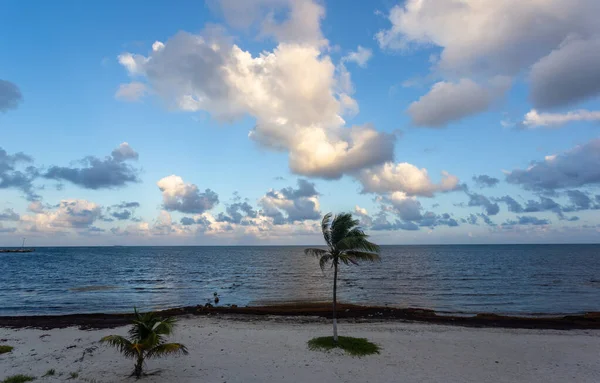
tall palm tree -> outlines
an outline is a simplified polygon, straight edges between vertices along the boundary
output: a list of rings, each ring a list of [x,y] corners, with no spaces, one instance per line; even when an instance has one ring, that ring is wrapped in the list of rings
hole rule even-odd
[[[130,329],[128,338],[117,335],[110,335],[102,338],[100,342],[118,348],[121,353],[126,357],[136,359],[134,371],[132,374],[139,378],[142,376],[143,365],[146,358],[157,358],[171,354],[188,354],[187,349],[183,344],[177,343],[165,343],[165,337],[172,334],[176,322],[175,318],[170,318],[162,319],[158,317],[153,313],[141,314],[134,308],[135,316],[132,328]]]
[[[368,236],[359,226],[359,221],[352,218],[351,213],[342,213],[332,218],[332,214],[328,213],[323,217],[321,225],[322,232],[328,249],[310,248],[305,249],[305,254],[317,257],[322,271],[330,261],[334,270],[333,295],[333,334],[334,342],[338,342],[336,310],[338,265],[342,262],[347,265],[352,264],[357,265],[359,261],[379,261],[379,246],[367,240]]]

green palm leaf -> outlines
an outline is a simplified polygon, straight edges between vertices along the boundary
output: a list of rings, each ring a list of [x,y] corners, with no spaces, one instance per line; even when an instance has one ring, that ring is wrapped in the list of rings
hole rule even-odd
[[[332,215],[330,212],[323,217],[321,225],[322,232],[326,243],[331,249],[332,246],[331,233],[330,226],[331,226],[330,222]]]
[[[126,357],[132,358],[138,356],[138,352],[137,352],[136,348],[132,342],[124,337],[116,335],[111,335],[103,337],[99,342],[104,343],[116,348]]]
[[[354,263],[358,263],[358,261],[369,261],[371,262],[380,261],[380,257],[379,254],[375,253],[358,251],[349,251],[345,253],[345,257],[347,257],[350,261]]]
[[[182,344],[178,343],[163,343],[149,350],[146,355],[147,358],[157,358],[168,355],[173,354],[177,354],[188,355],[187,347]]]

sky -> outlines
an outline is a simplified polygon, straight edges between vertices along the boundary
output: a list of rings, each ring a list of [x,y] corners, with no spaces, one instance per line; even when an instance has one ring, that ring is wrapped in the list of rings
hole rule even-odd
[[[42,2],[24,0],[1,2],[0,8],[0,115],[0,246],[19,246],[24,236],[31,246],[128,245],[288,245],[321,243],[320,220],[325,213],[352,212],[377,244],[595,243],[600,239],[600,40],[600,2],[593,0],[379,0],[364,2],[305,0],[262,0]]]

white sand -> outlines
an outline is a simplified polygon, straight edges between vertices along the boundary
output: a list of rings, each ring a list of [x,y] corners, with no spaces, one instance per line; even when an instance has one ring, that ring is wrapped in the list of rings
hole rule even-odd
[[[359,359],[347,356],[339,352],[322,353],[307,350],[306,341],[314,336],[329,335],[330,327],[327,322],[316,320],[309,323],[302,319],[284,318],[265,320],[246,320],[209,317],[195,317],[181,320],[173,340],[187,344],[191,355],[148,361],[146,371],[159,374],[143,378],[142,382],[311,382],[549,382],[600,382],[600,331],[572,331],[481,329],[395,322],[371,323],[340,323],[341,334],[367,338],[383,346],[382,354]],[[0,329],[0,343],[14,345],[13,353],[0,355],[0,380],[12,374],[23,373],[40,377],[49,369],[54,368],[58,376],[39,378],[36,382],[65,382],[71,372],[79,372],[79,377],[68,382],[107,382],[136,381],[128,377],[133,367],[132,360],[125,360],[114,350],[96,343],[102,336],[115,333],[125,334],[127,327],[97,331],[83,331],[73,328],[46,331],[29,329],[20,330]]]

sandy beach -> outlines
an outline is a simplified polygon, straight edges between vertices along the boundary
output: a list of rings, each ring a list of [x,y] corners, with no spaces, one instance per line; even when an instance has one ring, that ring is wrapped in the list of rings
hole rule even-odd
[[[331,328],[326,318],[288,317],[254,317],[238,316],[224,317],[199,316],[181,318],[173,340],[188,345],[189,355],[148,361],[147,372],[154,375],[144,377],[143,382],[317,382],[321,381],[356,382],[600,382],[600,330],[542,330],[462,327],[393,321],[341,321],[340,326],[341,334],[367,338],[383,347],[381,354],[363,358],[353,358],[336,351],[328,353],[309,351],[305,342],[314,336],[329,335]],[[112,382],[135,381],[129,377],[134,362],[122,358],[114,349],[99,345],[98,340],[108,334],[126,334],[127,327],[86,331],[72,327],[52,330],[0,328],[0,343],[16,347],[11,353],[0,355],[0,379],[19,373],[37,376],[39,382],[79,381],[84,382]],[[55,369],[56,376],[41,377],[50,369]],[[78,378],[70,379],[70,373],[78,373]]]

